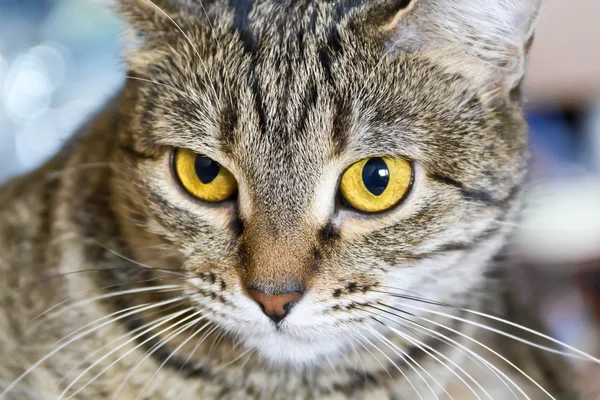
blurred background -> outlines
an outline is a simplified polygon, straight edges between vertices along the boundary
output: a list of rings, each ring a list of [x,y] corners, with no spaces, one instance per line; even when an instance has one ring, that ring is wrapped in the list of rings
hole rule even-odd
[[[600,356],[600,198],[600,53],[596,42],[600,35],[600,0],[571,0],[567,6],[559,0],[548,0],[536,36],[526,88],[528,115],[534,159],[528,207],[513,246],[516,261],[512,267],[523,296],[537,306],[556,337],[583,350]],[[121,25],[111,14],[106,0],[0,0],[0,182],[12,176],[34,168],[59,149],[64,141],[122,84],[123,72],[119,54]],[[599,379],[600,375],[590,372],[590,379]]]

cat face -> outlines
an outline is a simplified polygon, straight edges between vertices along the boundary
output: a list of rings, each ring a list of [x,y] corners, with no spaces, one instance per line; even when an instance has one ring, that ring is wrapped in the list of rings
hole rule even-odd
[[[481,283],[487,262],[499,251],[508,232],[505,223],[515,218],[526,162],[526,133],[515,88],[522,75],[522,60],[535,8],[529,3],[491,6],[515,20],[505,43],[483,54],[457,29],[449,46],[444,26],[427,25],[428,18],[455,12],[479,1],[424,1],[338,6],[324,2],[276,5],[270,2],[211,4],[204,10],[191,1],[151,3],[147,0],[122,0],[121,7],[139,34],[139,45],[128,54],[129,76],[120,134],[122,151],[114,157],[119,173],[113,184],[121,199],[119,210],[131,250],[140,261],[163,268],[144,248],[157,241],[173,255],[167,266],[189,272],[185,290],[194,304],[212,321],[272,364],[298,366],[315,364],[370,339],[373,330],[383,330],[375,318],[380,303],[395,305],[395,295],[412,292],[426,298],[458,304]],[[509,25],[482,30],[480,48]],[[466,28],[486,21],[466,20]],[[144,222],[141,227],[129,223],[134,217]],[[347,192],[339,191],[350,174]]]

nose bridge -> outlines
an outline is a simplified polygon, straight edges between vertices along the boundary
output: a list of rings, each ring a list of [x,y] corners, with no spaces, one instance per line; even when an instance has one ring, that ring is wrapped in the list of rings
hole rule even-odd
[[[246,288],[258,290],[268,295],[283,294],[304,291],[312,273],[312,267],[314,263],[314,244],[310,233],[304,229],[291,227],[272,229],[268,223],[255,220],[248,226],[243,239],[243,261],[245,273]]]

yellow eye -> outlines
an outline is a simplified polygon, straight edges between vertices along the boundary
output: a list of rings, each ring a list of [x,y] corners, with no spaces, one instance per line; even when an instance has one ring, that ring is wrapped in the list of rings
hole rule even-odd
[[[402,201],[410,190],[413,179],[413,167],[411,163],[401,158],[383,157],[375,157],[361,160],[353,165],[344,173],[340,185],[340,192],[346,202],[354,208],[360,211],[371,213],[384,211],[396,205]]]
[[[194,196],[203,201],[210,202],[219,202],[227,200],[236,192],[237,186],[237,182],[231,173],[215,161],[205,156],[197,154],[190,150],[186,149],[178,149],[175,154],[174,163],[176,174],[184,188]]]

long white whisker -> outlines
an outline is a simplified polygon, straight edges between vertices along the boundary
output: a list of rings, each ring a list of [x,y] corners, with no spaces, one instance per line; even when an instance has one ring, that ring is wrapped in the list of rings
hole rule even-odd
[[[421,328],[420,331],[425,334],[437,340],[442,342],[456,350],[461,352],[468,358],[475,363],[481,365],[486,368],[486,370],[492,373],[497,379],[503,383],[506,388],[510,391],[515,399],[518,399],[518,397],[511,386],[507,383],[505,379],[498,374],[495,370],[490,368],[489,365],[474,357],[470,354],[461,349],[443,337],[437,337],[426,331]],[[443,357],[453,363],[452,361],[432,347],[427,345],[426,342],[422,344]],[[473,381],[474,380],[465,370],[465,374]],[[461,369],[457,364],[456,367],[459,369]]]
[[[367,338],[359,332],[358,334],[368,343],[377,350],[396,368],[403,376],[407,382],[413,389],[417,395],[421,400],[423,400],[423,399],[420,393],[413,384],[401,368],[399,368],[393,360],[384,352],[375,345]]]
[[[9,298],[14,296],[20,293],[24,290],[34,287],[55,279],[62,278],[72,275],[82,273],[97,273],[106,271],[119,270],[129,268],[132,266],[123,266],[121,267],[94,268],[66,272],[46,277],[31,283],[26,284],[12,292],[5,295],[4,298]],[[187,276],[183,274],[175,271],[170,271],[157,268],[147,267],[160,272],[168,273],[172,273],[185,277]]]
[[[125,286],[132,284],[136,284],[152,282],[158,280],[162,280],[162,278],[153,278],[148,280],[131,282],[106,286],[91,290],[89,290],[74,294],[69,298],[62,301],[50,307],[46,310],[30,320],[30,323],[37,322],[33,325],[27,328],[28,331],[35,330],[40,323],[35,321],[45,316],[47,317],[44,319],[49,319],[56,315],[49,316],[48,314],[53,310],[73,300],[81,295],[86,294],[100,290],[104,290],[111,289],[116,287]],[[82,300],[86,300],[95,301],[96,297],[92,298],[84,299]],[[113,315],[120,312],[124,310],[120,310],[110,315]],[[167,278],[164,280],[174,280],[174,278]],[[132,309],[140,306],[134,306],[129,309]],[[75,303],[70,307],[76,307]]]
[[[572,351],[578,354],[573,354],[565,352],[535,343],[519,337],[479,323],[462,318],[431,310],[412,305],[409,307],[411,308],[432,313],[438,315],[447,317],[476,326],[480,328],[528,345],[548,352],[561,355],[567,357],[583,360],[587,360],[595,363],[600,364],[600,359],[599,359],[576,348],[549,336],[532,329],[498,317],[476,311],[455,306],[432,301],[425,298],[405,297],[401,295],[392,294],[392,296],[397,297],[404,298],[438,306],[451,308],[503,323],[547,340]]]
[[[393,332],[411,342],[447,369],[454,375],[480,400],[479,396],[475,391],[464,379],[445,363],[432,354],[423,347],[425,347],[449,362],[454,367],[461,372],[471,380],[486,396],[491,397],[483,387],[467,372],[452,360],[426,343],[401,332],[391,327],[384,325]],[[365,312],[373,314],[389,320],[397,324],[401,327],[408,329],[408,327],[404,326],[401,322],[392,319],[386,315],[379,313],[364,310]],[[399,317],[401,320],[416,325],[418,329],[420,325],[410,319],[403,317]],[[396,316],[392,313],[373,306],[369,306],[382,312]],[[382,322],[376,319],[374,319],[380,323]]]
[[[85,364],[90,360],[103,351],[123,339],[138,332],[148,328],[148,327],[153,326],[157,323],[163,321],[174,314],[169,314],[159,318],[143,325],[139,327],[129,331],[123,335],[116,338],[107,343],[90,354],[69,371],[64,374],[64,378],[59,382],[59,385],[63,383],[67,376],[71,375],[72,372],[76,370],[81,366]],[[177,307],[176,303],[174,306]],[[173,305],[170,306],[173,307]]]
[[[222,339],[225,335],[226,333],[223,329],[223,332],[222,330],[213,341],[209,350],[207,353],[208,357],[209,356],[213,353],[212,352],[216,346]]]
[[[479,356],[476,358],[471,354],[462,349],[457,347],[442,335],[439,337],[431,334],[426,327],[411,320],[403,316],[399,316],[388,310],[384,310],[374,306],[368,306],[370,307],[398,318],[402,321],[407,321],[412,324],[416,325],[416,329],[426,334],[431,337],[436,339],[461,352],[471,360],[482,365],[495,375],[513,395],[514,397],[518,399],[517,395],[504,378],[497,373],[493,368],[490,368],[490,364]],[[462,372],[489,397],[487,393],[471,375],[465,371],[453,361],[435,349],[425,343],[422,344],[449,362]],[[382,317],[386,318],[402,327],[405,327],[399,321],[395,321],[388,317],[381,315]],[[396,311],[401,311],[393,307],[380,303],[383,307],[384,306]],[[461,380],[463,379],[459,376],[458,376]],[[513,385],[515,384],[511,381]]]
[[[88,372],[101,362],[125,346],[162,325],[172,320],[181,316],[190,311],[194,310],[193,306],[173,314],[166,320],[162,321],[159,323],[138,334],[115,348],[96,361],[77,376],[63,391],[57,400],[60,400],[68,392],[70,388],[84,376]],[[185,317],[173,324],[168,326],[159,332],[146,339],[133,348],[129,350],[123,355],[106,367],[85,384],[67,398],[68,399],[72,398],[84,389],[96,379],[113,366],[125,357],[146,343],[161,335],[163,333],[192,318],[200,312],[196,312]]]
[[[183,363],[181,369],[180,367],[180,371],[188,364],[194,354],[207,337],[219,327],[215,325],[212,329],[206,332],[199,338],[194,347],[192,351],[189,355],[185,362]]]
[[[424,372],[441,388],[445,391],[438,381],[433,378],[425,369],[411,357],[407,353],[402,350],[383,335],[372,328],[368,328],[370,332],[379,337],[381,341],[397,355],[401,357],[404,361],[417,375],[425,384],[432,393],[435,398],[439,399],[436,393],[430,385],[429,383],[413,365],[418,366]],[[410,360],[413,364],[410,363]]]
[[[114,395],[113,398],[116,399],[121,390],[125,387],[125,385],[140,365],[149,357],[158,350],[172,338],[171,334],[164,339],[154,345],[144,353],[143,357],[137,361],[135,365],[129,372],[123,381],[122,381]],[[206,316],[202,316],[196,320],[195,320],[194,324],[207,317]],[[201,311],[197,311],[197,312],[191,315],[191,317],[201,314]],[[185,321],[179,321],[175,326],[179,324]],[[160,334],[154,336],[162,334],[164,330],[158,333]],[[169,328],[172,329],[174,325]],[[188,324],[184,325],[188,327]],[[174,332],[177,334],[178,331]]]
[[[504,373],[484,358],[472,350],[441,333],[436,331],[403,317],[399,317],[404,321],[414,325],[416,329],[424,331],[430,335],[440,338],[442,340],[450,342],[457,346],[462,350],[473,356],[490,369],[503,377],[502,381],[506,383],[505,379],[512,384],[524,396],[529,399],[528,395],[512,380]],[[468,377],[484,392],[486,392],[475,379],[474,379],[465,371],[453,361],[440,352],[431,347],[424,344],[426,346],[432,351],[448,361]],[[463,379],[460,380],[469,386]],[[396,309],[387,305],[386,307]],[[394,315],[394,314],[388,311],[387,313]],[[514,391],[510,390],[513,394],[514,394]]]
[[[380,361],[370,350],[370,349],[365,346],[359,339],[358,337],[357,340],[358,344],[370,354],[373,358],[382,368],[388,375],[392,380],[393,382],[394,380],[394,379],[390,372],[387,369]]]
[[[482,343],[456,330],[421,316],[418,316],[418,318],[435,325],[443,328],[461,336],[469,340],[491,352],[509,365],[517,371],[536,386],[548,396],[552,399],[556,400],[553,396],[534,379],[505,357],[500,354],[494,350]],[[452,319],[459,318],[442,313],[438,314]],[[407,304],[400,304],[400,306],[407,307],[413,307]],[[422,309],[424,310],[422,311],[431,312],[431,310]],[[432,313],[437,314],[437,311]]]
[[[91,239],[95,244],[114,255],[139,267],[150,270],[155,270],[160,272],[167,273],[189,278],[195,278],[192,274],[162,268],[158,268],[147,265],[135,260],[125,256],[117,252],[116,251],[105,246],[99,242],[93,239]]]
[[[90,334],[104,326],[117,321],[140,311],[137,309],[113,319],[105,322],[99,326],[89,329],[86,331],[79,334],[56,348],[32,365],[18,377],[9,384],[0,395],[0,399],[5,396],[24,378],[28,375],[36,368],[55,354],[74,342]],[[167,300],[145,307],[144,309],[150,309],[158,307],[178,301],[185,296]]]
[[[110,319],[122,314],[130,312],[130,311],[139,309],[141,313],[143,308],[154,303],[144,303],[139,305],[134,306],[111,313],[95,320],[79,328],[60,339],[54,344],[57,345],[66,341],[70,338],[76,335],[80,332],[84,330],[105,320]],[[133,313],[128,315],[134,315]]]
[[[252,350],[253,349],[249,348],[243,352],[237,357],[223,365],[219,366],[219,368],[217,369],[221,370],[231,365],[243,357],[251,352]]]
[[[435,352],[439,354],[436,350],[415,338],[407,334],[403,334],[395,329],[387,326],[385,326],[393,332],[402,337],[410,342],[422,351],[428,355],[447,369],[466,385],[475,395],[478,399],[479,397],[477,394],[465,380],[451,368],[445,363],[438,358],[433,354],[423,347],[424,346]],[[421,367],[424,371],[442,390],[448,397],[452,399],[452,397],[442,385],[434,378],[429,374],[429,372]],[[444,356],[448,360],[460,371],[464,373],[468,377],[477,384],[476,380],[473,378],[461,368],[453,362]],[[397,322],[400,326],[403,325]]]
[[[547,340],[564,347],[582,356],[576,358],[586,359],[595,363],[600,364],[600,359],[592,356],[576,348],[549,336],[513,322],[491,315],[468,309],[460,309],[463,311],[500,322],[527,332]],[[577,357],[574,355],[558,351],[557,350],[538,345],[520,338],[489,327],[488,327],[492,332],[501,334],[512,339],[534,347],[558,354],[570,357]],[[485,329],[486,326],[473,322],[474,325]]]
[[[186,344],[194,337],[206,327],[210,324],[210,321],[196,331],[186,339],[176,348],[171,352],[167,358],[163,361],[159,367],[154,373],[148,380],[146,384],[142,389],[139,394],[137,398],[140,399],[143,394],[150,384],[154,379],[159,372],[174,355]],[[161,345],[157,347],[145,356],[142,362],[165,344],[175,337],[189,329],[202,320],[207,318],[207,316],[203,316],[190,322],[163,340]]]
[[[49,312],[50,310],[55,309],[58,305],[53,306],[48,310],[45,311],[34,318],[31,322],[45,315],[46,319],[53,318],[71,309],[79,306],[86,305],[93,302],[115,297],[131,294],[156,291],[174,291],[183,289],[178,285],[163,285],[161,286],[156,286],[124,290],[105,294],[90,298],[77,301],[55,312]]]
[[[363,374],[363,376],[365,380],[365,386],[366,388],[367,380],[367,373],[366,368],[363,362],[362,358],[357,350],[353,338],[349,343],[355,355],[357,360],[360,364],[362,368]]]
[[[409,341],[415,345],[449,370],[454,375],[479,399],[481,399],[472,386],[467,383],[464,379],[451,368],[448,367],[444,362],[440,360],[434,355],[425,350],[423,347],[425,347],[449,362],[455,368],[461,372],[471,380],[488,398],[492,399],[488,392],[480,385],[480,383],[461,367],[445,355],[423,342],[411,337],[408,335],[403,333],[392,327],[384,325],[393,332]],[[401,326],[404,326],[400,322],[392,319],[381,313],[369,312],[380,317],[385,318]],[[400,317],[401,320],[416,325],[418,330],[420,325],[404,317]],[[390,312],[387,312],[376,307],[371,307],[383,312],[394,315]]]

